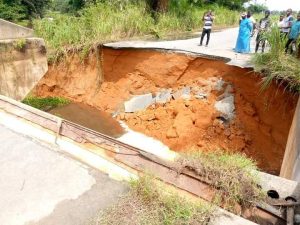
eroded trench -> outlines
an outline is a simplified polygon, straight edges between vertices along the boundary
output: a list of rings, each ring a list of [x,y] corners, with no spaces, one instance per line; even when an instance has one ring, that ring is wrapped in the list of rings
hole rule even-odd
[[[196,55],[154,50],[120,49],[102,48],[101,57],[92,52],[83,63],[76,54],[70,57],[63,62],[50,66],[48,72],[34,89],[34,94],[41,97],[50,96],[59,96],[68,98],[77,103],[59,109],[55,109],[51,112],[111,136],[120,136],[124,132],[116,121],[126,124],[129,128],[159,140],[173,150],[178,152],[199,149],[207,151],[214,151],[220,149],[242,152],[257,161],[258,165],[262,170],[272,174],[279,174],[289,131],[296,105],[297,97],[273,83],[268,89],[261,91],[261,76],[251,70],[228,65],[223,61],[203,58]],[[143,110],[133,110],[128,101],[133,101],[136,95],[144,95],[140,104],[145,105]],[[116,116],[113,120],[110,115]]]

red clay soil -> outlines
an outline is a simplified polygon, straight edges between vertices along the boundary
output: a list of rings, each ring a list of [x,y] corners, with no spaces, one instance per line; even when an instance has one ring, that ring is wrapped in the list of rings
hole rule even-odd
[[[104,80],[101,87],[97,87],[97,67],[95,55],[91,54],[85,62],[81,62],[76,55],[57,65],[51,65],[48,72],[36,87],[35,92],[38,96],[63,96],[75,101],[86,103],[104,111],[111,112],[122,109],[123,103],[133,95],[155,92],[162,88],[169,88],[176,89],[186,85],[207,88],[207,78],[221,78],[227,82],[232,83],[235,100],[236,117],[228,126],[224,126],[216,117],[220,115],[214,110],[214,101],[221,94],[213,90],[206,102],[193,98],[189,100],[174,100],[164,105],[153,106],[144,111],[131,114],[122,114],[117,117],[125,121],[131,129],[147,134],[160,140],[174,150],[183,151],[193,148],[200,148],[211,151],[219,148],[242,152],[258,161],[260,169],[278,175],[283,157],[288,134],[296,104],[297,97],[290,94],[273,84],[265,92],[260,90],[261,77],[248,70],[227,65],[223,62],[196,57],[183,54],[144,50],[114,50],[105,48],[103,52],[104,58],[103,66]]]

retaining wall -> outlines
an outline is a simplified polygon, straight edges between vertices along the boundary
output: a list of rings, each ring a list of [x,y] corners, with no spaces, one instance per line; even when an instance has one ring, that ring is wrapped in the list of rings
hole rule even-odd
[[[0,19],[0,40],[10,39],[21,38],[25,38],[32,37],[34,36],[33,31],[33,30],[7,21]]]

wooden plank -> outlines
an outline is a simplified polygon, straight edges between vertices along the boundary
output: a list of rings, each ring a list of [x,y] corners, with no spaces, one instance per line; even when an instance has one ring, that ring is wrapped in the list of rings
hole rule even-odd
[[[288,139],[285,151],[283,162],[281,167],[280,176],[281,177],[283,177],[287,179],[293,179],[293,177],[295,177],[293,173],[296,162],[300,152],[299,140],[300,138],[300,98],[299,98],[292,124],[290,130]]]

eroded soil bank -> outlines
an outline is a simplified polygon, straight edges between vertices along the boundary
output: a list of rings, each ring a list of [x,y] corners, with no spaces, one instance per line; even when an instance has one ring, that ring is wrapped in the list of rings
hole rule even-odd
[[[260,88],[261,77],[250,70],[230,66],[221,61],[212,60],[190,55],[152,50],[116,50],[104,48],[101,56],[97,57],[93,53],[82,63],[76,54],[64,62],[50,67],[48,72],[35,88],[35,93],[39,96],[63,96],[78,102],[86,103],[108,113],[120,112],[116,118],[124,121],[130,128],[156,138],[160,140],[174,150],[179,151],[185,151],[194,148],[200,148],[211,151],[219,148],[243,152],[255,159],[263,170],[278,175],[283,157],[288,134],[296,104],[297,97],[287,92],[274,84],[264,92]],[[134,95],[154,93],[170,87],[174,91],[179,90],[184,87],[189,87],[194,93],[187,99],[180,98],[171,100],[164,104],[154,104],[143,111],[132,113],[124,113],[124,102],[130,99]],[[226,91],[234,97],[234,118],[227,122],[215,108],[216,102],[223,98]],[[196,98],[195,92],[200,90],[207,94],[203,99]],[[215,89],[214,85],[219,79],[225,82],[221,89]],[[98,69],[102,63],[104,80],[100,86],[99,80],[101,74]],[[97,62],[97,58],[103,60]]]

